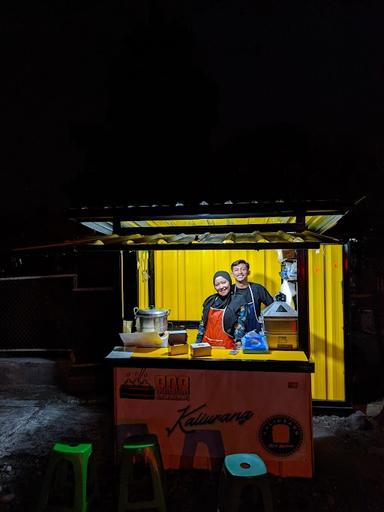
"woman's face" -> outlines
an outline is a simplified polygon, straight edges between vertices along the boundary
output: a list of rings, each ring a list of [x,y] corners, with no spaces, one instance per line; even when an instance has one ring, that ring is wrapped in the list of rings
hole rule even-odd
[[[228,280],[221,276],[219,276],[215,279],[214,286],[219,295],[224,297],[225,296],[230,292],[231,285],[232,284],[228,282]]]

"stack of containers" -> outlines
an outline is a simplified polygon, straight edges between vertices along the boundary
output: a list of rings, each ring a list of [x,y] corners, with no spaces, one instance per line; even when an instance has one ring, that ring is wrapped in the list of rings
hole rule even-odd
[[[294,350],[298,348],[298,313],[287,302],[280,300],[276,300],[262,311],[262,315],[264,330],[267,340],[269,348],[273,350]]]

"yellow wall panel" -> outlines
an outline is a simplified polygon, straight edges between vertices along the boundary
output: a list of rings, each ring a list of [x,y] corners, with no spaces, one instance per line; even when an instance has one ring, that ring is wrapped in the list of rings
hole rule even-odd
[[[312,394],[317,398],[321,398],[325,399],[326,395],[326,330],[325,315],[324,292],[324,259],[323,248],[308,251],[308,284],[309,306],[309,322],[310,338],[311,356],[315,363],[315,374],[312,378]]]
[[[273,296],[279,291],[281,280],[279,274],[281,269],[276,250],[261,251],[251,250],[245,251],[228,249],[228,251],[187,250],[181,251],[155,251],[155,307],[170,309],[169,321],[178,320],[200,321],[203,302],[207,296],[215,292],[212,281],[213,274],[218,270],[225,270],[231,272],[230,265],[236,259],[246,259],[250,264],[250,272],[249,280],[263,284]],[[308,250],[308,297],[310,342],[311,356],[315,363],[315,373],[312,377],[312,394],[314,399],[325,400],[345,400],[344,363],[344,337],[342,291],[342,246],[322,246],[318,249]],[[148,254],[141,250],[138,254],[139,284],[139,307],[148,307]]]
[[[309,282],[309,319],[311,356],[315,363],[315,373],[312,377],[312,394],[314,399],[325,400],[345,400],[344,357],[343,295],[342,252],[342,246],[321,246],[320,250],[308,250]]]
[[[244,259],[250,263],[250,272],[249,280],[263,284],[274,296],[280,288],[279,264],[276,251],[241,251],[237,250],[219,251],[196,250],[174,251],[155,251],[155,297],[156,307],[171,309],[169,320],[185,320],[196,321],[201,319],[202,305],[206,297],[215,292],[212,279],[215,272],[219,270],[225,270],[231,273],[231,263],[238,259]]]
[[[139,304],[138,305],[139,308],[149,308],[148,289],[148,251],[138,251],[137,254],[138,283]]]
[[[326,246],[326,300],[327,336],[327,394],[334,399],[344,398],[344,344],[342,278],[342,257],[341,248],[336,246]]]

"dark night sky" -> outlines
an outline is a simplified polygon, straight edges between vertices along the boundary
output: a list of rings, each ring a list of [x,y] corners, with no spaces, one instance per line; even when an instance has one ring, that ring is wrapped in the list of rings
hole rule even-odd
[[[285,197],[331,197],[358,196],[367,192],[380,204],[377,181],[382,173],[384,158],[384,55],[383,6],[373,1],[298,2],[204,1],[102,1],[62,2],[10,2],[0,7],[2,83],[0,87],[1,97],[3,199],[1,216],[10,230],[22,236],[41,219],[45,230],[56,216],[62,216],[69,205],[126,203],[130,201],[251,199]],[[178,178],[170,180],[170,172],[177,172]]]

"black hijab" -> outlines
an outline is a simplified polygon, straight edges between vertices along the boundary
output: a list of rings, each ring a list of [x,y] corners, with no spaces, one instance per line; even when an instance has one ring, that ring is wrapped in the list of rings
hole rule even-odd
[[[237,316],[235,311],[230,305],[233,293],[232,288],[229,293],[223,298],[218,292],[210,296],[204,301],[203,308],[203,322],[205,327],[206,325],[210,308],[221,309],[225,309],[224,317],[223,322],[225,331],[230,335],[236,320]],[[215,284],[216,278],[220,276],[227,280],[231,286],[231,278],[228,272],[224,271],[217,271],[213,277],[213,284]]]

